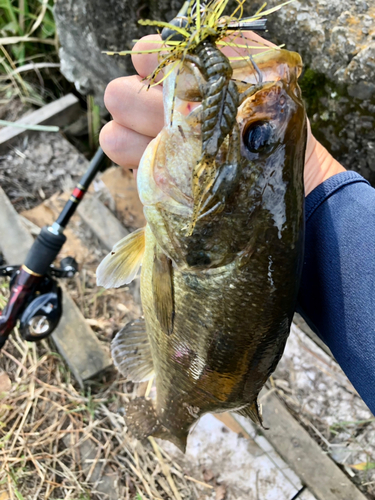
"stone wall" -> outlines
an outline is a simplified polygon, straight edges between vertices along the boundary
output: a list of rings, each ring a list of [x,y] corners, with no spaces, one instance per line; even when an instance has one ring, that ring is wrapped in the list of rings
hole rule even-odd
[[[103,107],[103,96],[105,88],[109,81],[120,76],[134,74],[134,70],[129,56],[108,56],[102,51],[121,51],[132,47],[132,40],[139,38],[144,35],[156,31],[151,28],[141,27],[137,22],[140,18],[171,19],[179,10],[180,2],[175,0],[171,1],[139,0],[57,0],[54,11],[61,47],[59,52],[61,63],[61,71],[68,80],[74,83],[78,91],[83,94],[94,94],[98,103]]]
[[[357,170],[375,185],[375,132],[374,128],[375,108],[375,0],[297,0],[270,17],[268,38],[277,43],[284,43],[288,49],[298,51],[304,59],[305,72],[301,82],[314,133],[346,168]],[[63,74],[84,94],[92,93],[101,101],[105,86],[111,79],[134,72],[130,58],[102,54],[102,50],[123,50],[131,47],[131,40],[145,34],[151,28],[142,28],[136,23],[139,18],[170,20],[176,13],[183,1],[127,0],[57,0],[55,12],[61,44],[60,54]],[[253,12],[263,1],[248,1],[248,12]],[[278,5],[279,0],[270,0],[268,6]]]
[[[374,127],[375,113],[375,0],[297,0],[269,18],[270,39],[278,43],[285,43],[288,49],[297,51],[303,56],[305,71],[301,84],[314,134],[346,168],[358,171],[375,186],[375,131]],[[277,0],[270,0],[269,5],[277,5]]]

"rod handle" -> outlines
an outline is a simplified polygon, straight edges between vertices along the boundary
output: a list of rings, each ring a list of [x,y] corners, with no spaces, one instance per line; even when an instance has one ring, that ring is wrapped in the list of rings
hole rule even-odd
[[[24,264],[28,271],[37,275],[45,275],[49,269],[50,266],[61,249],[66,240],[66,236],[61,233],[56,234],[50,231],[46,225],[42,229],[29,251]]]

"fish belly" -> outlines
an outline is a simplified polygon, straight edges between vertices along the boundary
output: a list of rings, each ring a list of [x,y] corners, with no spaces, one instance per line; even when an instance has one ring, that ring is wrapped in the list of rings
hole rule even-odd
[[[156,407],[157,416],[165,427],[172,433],[178,433],[182,429],[188,430],[197,418],[208,412],[220,412],[239,409],[252,404],[282,355],[288,334],[293,313],[296,291],[296,269],[298,259],[293,259],[290,254],[278,262],[281,272],[272,274],[272,279],[267,279],[270,266],[268,252],[261,253],[240,267],[235,260],[229,265],[206,272],[181,271],[173,268],[174,319],[172,333],[163,330],[157,317],[152,289],[152,279],[155,239],[149,229],[146,238],[146,250],[142,268],[141,284],[142,302],[155,371],[157,396]]]

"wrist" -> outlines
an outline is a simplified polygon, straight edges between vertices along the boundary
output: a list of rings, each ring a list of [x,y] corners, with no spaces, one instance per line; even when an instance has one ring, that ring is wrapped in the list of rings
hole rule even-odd
[[[305,192],[305,196],[312,192],[317,186],[329,178],[337,174],[346,170],[338,161],[334,159],[324,146],[316,140],[309,129],[308,145],[306,151],[306,155],[304,175]]]

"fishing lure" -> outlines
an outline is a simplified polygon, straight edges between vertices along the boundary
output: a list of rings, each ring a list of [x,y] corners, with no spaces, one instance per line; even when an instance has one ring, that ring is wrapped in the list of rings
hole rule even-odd
[[[192,235],[198,218],[204,216],[204,212],[208,210],[208,196],[221,172],[217,171],[215,157],[228,135],[233,136],[235,141],[238,134],[236,118],[239,104],[246,98],[257,91],[262,83],[261,74],[250,54],[248,59],[259,76],[259,84],[246,89],[241,95],[236,82],[232,80],[233,71],[230,59],[243,59],[243,56],[236,58],[229,58],[222,53],[219,47],[228,46],[240,49],[259,49],[259,45],[252,47],[247,44],[237,44],[231,38],[231,31],[238,37],[238,30],[247,29],[264,31],[266,27],[264,16],[276,11],[293,0],[291,0],[264,12],[265,3],[254,16],[243,19],[243,6],[246,0],[238,0],[238,5],[230,16],[222,16],[229,0],[212,0],[204,5],[198,0],[190,0],[185,2],[177,17],[168,23],[160,21],[140,20],[139,24],[156,26],[162,29],[161,35],[162,45],[156,49],[132,52],[141,54],[155,52],[161,54],[161,60],[152,74],[147,77],[150,86],[154,85],[157,77],[163,69],[170,65],[171,67],[157,84],[165,80],[179,64],[178,72],[185,64],[190,64],[192,71],[195,76],[200,94],[199,98],[201,102],[200,119],[202,130],[202,154],[193,171],[193,194],[194,202],[192,219],[187,234]],[[240,158],[234,158],[231,167],[231,178],[236,177],[236,169]],[[116,53],[122,55],[131,53],[131,50]],[[172,125],[174,107],[172,104],[171,121]]]

